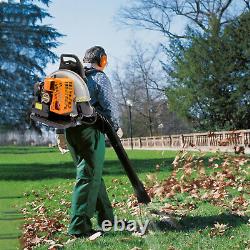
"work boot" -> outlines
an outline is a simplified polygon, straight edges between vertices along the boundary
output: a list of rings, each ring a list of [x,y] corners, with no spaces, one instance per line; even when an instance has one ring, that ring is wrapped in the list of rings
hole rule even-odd
[[[101,234],[97,237],[103,236],[104,232],[101,230],[96,230],[92,229],[88,232],[80,234],[76,234],[72,235],[73,237],[78,238],[88,238],[94,235],[95,234],[99,233]]]

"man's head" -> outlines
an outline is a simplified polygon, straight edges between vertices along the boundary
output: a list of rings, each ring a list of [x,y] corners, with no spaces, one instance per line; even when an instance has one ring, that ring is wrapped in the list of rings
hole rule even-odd
[[[93,66],[98,69],[103,70],[107,64],[107,56],[105,51],[102,47],[98,46],[94,46],[87,50],[83,59],[83,62],[86,63],[91,63],[92,65]]]

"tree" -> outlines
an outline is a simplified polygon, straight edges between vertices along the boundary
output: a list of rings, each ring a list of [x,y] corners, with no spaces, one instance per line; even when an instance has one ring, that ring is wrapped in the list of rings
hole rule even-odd
[[[126,71],[124,79],[121,79],[121,77],[117,71],[113,74],[114,81],[116,82],[119,87],[123,102],[122,105],[123,105],[121,109],[122,113],[127,109],[126,103],[129,98],[133,103],[133,121],[137,121],[141,120],[138,127],[135,123],[133,124],[135,134],[153,136],[154,132],[154,126],[155,120],[153,116],[153,106],[154,101],[158,98],[162,97],[164,89],[160,90],[162,92],[159,97],[159,85],[158,82],[160,78],[159,76],[156,81],[154,69],[156,63],[156,55],[158,51],[157,49],[150,58],[149,53],[146,49],[142,49],[141,45],[134,43],[132,47],[133,53],[130,58],[130,62],[126,66]],[[128,116],[126,114],[124,118],[123,121],[127,120]],[[129,128],[128,124],[124,125]]]
[[[175,32],[172,27],[177,18],[181,18],[182,22],[187,25],[206,33],[210,27],[211,19],[217,20],[217,27],[219,31],[228,23],[235,19],[235,17],[245,11],[250,9],[250,0],[185,0],[187,1],[179,0],[133,0],[131,4],[120,9],[119,16],[119,20],[126,25],[136,26],[142,28],[161,32],[161,33],[170,38],[190,38],[188,34],[179,34]]]
[[[59,44],[56,40],[62,35],[50,26],[41,24],[44,18],[50,17],[46,10],[41,8],[31,0],[10,1],[0,2],[0,90],[1,105],[0,110],[0,125],[22,127],[27,119],[28,110],[30,109],[34,82],[38,81],[41,77],[45,75],[43,70],[46,66],[48,62],[55,62],[57,56],[50,50],[56,48]],[[48,6],[49,0],[36,1]]]
[[[134,0],[131,5],[123,8],[120,12],[120,18],[123,23],[148,29],[158,31],[168,38],[168,44],[161,45],[168,56],[169,62],[162,62],[167,73],[172,79],[171,83],[168,87],[166,92],[171,110],[175,111],[194,122],[198,129],[226,129],[247,128],[249,119],[249,28],[248,13],[250,9],[249,0],[186,0],[188,1],[176,0],[171,1],[165,0]],[[181,18],[182,22],[185,23],[185,28],[182,33],[175,33],[172,25],[176,18]]]
[[[226,26],[219,37],[213,26],[206,34],[199,35],[195,34],[190,45],[173,40],[168,51],[172,58],[172,68],[168,68],[168,72],[172,76],[173,82],[167,89],[166,93],[168,98],[171,109],[178,112],[192,120],[198,128],[205,130],[220,129],[245,129],[249,128],[250,114],[250,79],[249,75],[250,67],[250,12],[247,12]]]
[[[133,104],[132,111],[132,116],[133,136],[154,136],[162,134],[184,132],[190,131],[189,126],[179,119],[173,113],[168,110],[165,95],[166,78],[164,73],[163,75],[162,67],[158,59],[159,49],[151,50],[143,48],[138,44],[133,44],[132,49],[132,54],[129,59],[129,61],[123,65],[123,75],[118,69],[113,72],[113,81],[117,87],[114,89],[118,90],[116,94],[119,98],[120,110],[122,126],[124,131],[124,136],[129,136],[129,119],[128,108],[126,104],[127,100],[131,100]],[[163,124],[163,128],[159,128],[159,124]]]

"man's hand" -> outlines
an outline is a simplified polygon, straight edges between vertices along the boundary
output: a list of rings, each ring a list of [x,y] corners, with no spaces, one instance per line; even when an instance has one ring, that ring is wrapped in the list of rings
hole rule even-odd
[[[123,132],[121,128],[119,127],[117,131],[116,132],[119,138],[122,138],[123,134]]]
[[[67,147],[65,136],[64,134],[56,134],[56,138],[59,151],[63,154],[68,153],[66,152],[70,152],[69,151]]]

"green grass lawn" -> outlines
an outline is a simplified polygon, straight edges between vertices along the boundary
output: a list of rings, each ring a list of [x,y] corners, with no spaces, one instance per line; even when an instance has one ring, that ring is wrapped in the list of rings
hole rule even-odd
[[[65,242],[69,239],[66,232],[70,210],[70,200],[75,178],[75,172],[70,155],[60,155],[57,150],[43,147],[0,147],[0,186],[1,190],[0,201],[0,249],[17,249],[19,244],[18,237],[22,234],[20,227],[24,222],[33,226],[29,218],[39,218],[44,215],[51,224],[59,222],[63,225],[61,231],[53,234],[51,238],[59,242]],[[227,207],[203,200],[196,199],[185,193],[180,193],[171,198],[155,198],[149,208],[158,208],[167,203],[174,206],[181,204],[192,204],[193,208],[188,210],[183,214],[177,214],[176,219],[181,227],[177,229],[170,226],[162,229],[158,224],[154,224],[149,233],[141,238],[128,232],[110,232],[94,241],[89,241],[82,239],[77,240],[64,246],[64,249],[131,249],[135,247],[145,249],[247,249],[249,242],[249,224],[247,215],[237,216],[231,213]],[[116,205],[115,212],[119,218],[147,218],[148,207],[142,207],[142,214],[134,213],[134,208],[129,206],[128,199],[132,191],[127,178],[113,150],[107,149],[104,171],[104,177],[111,201]],[[149,151],[129,150],[128,155],[141,179],[148,184],[155,181],[160,182],[170,176],[173,171],[172,163],[176,155],[175,151]],[[231,189],[227,200],[237,197],[244,191]],[[227,226],[221,231],[215,228],[216,223]],[[35,249],[48,249],[48,245],[42,244]],[[47,232],[39,232],[39,226],[37,234],[41,239]],[[208,164],[209,155],[203,157],[206,165]],[[160,170],[156,170],[156,165],[160,165]],[[244,180],[244,190],[246,186],[247,180]],[[244,197],[249,199],[248,195],[244,192]],[[27,221],[22,220],[25,215]]]

